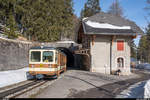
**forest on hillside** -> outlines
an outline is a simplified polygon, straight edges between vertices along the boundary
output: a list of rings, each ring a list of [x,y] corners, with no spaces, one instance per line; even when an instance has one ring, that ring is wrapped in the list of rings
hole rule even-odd
[[[16,32],[14,31],[20,31],[23,35],[25,37],[29,40],[37,41],[48,42],[60,40],[65,37],[66,38],[73,38],[74,33],[74,29],[76,24],[78,20],[76,16],[73,13],[73,4],[72,0],[0,0],[0,23],[7,26],[9,29],[10,30],[5,30],[5,34],[7,34],[9,38],[16,38],[17,36]]]

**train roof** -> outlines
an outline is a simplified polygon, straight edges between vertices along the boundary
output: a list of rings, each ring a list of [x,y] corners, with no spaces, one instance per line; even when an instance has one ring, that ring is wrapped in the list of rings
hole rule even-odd
[[[56,50],[60,52],[65,55],[67,55],[58,48],[54,47],[41,46],[36,46],[38,47],[31,47],[30,50],[34,50],[38,49],[39,51],[39,49],[44,50]]]
[[[31,47],[30,50],[33,49],[41,49],[54,50],[58,48],[50,47],[42,46],[39,46],[35,47]]]

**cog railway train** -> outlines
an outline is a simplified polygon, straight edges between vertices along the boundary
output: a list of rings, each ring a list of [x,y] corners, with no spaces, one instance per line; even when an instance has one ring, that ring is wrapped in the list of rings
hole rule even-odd
[[[58,49],[56,48],[49,47],[45,47],[41,46],[42,47],[34,47],[29,50],[29,72],[25,73],[27,74],[27,79],[41,79],[47,77],[53,77],[57,78],[60,74],[61,72],[65,72],[66,71],[66,67],[67,59],[66,55]]]

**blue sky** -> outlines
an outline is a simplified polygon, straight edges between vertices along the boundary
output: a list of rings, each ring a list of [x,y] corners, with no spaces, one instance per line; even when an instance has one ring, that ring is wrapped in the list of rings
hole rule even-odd
[[[128,19],[134,21],[144,32],[144,29],[147,25],[147,20],[144,18],[147,17],[148,19],[148,12],[144,9],[147,5],[146,0],[119,0],[120,3],[123,9],[124,13],[124,14]],[[80,16],[80,12],[82,8],[83,8],[85,3],[88,0],[73,0],[74,4],[74,12],[78,17]],[[102,10],[102,11],[107,12],[110,6],[114,0],[100,0],[100,6]],[[139,40],[140,36],[136,39],[135,40],[135,44],[138,45]]]

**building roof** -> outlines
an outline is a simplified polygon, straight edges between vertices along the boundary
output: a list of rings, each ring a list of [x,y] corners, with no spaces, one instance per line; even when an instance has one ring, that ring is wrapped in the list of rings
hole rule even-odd
[[[135,22],[129,20],[122,17],[106,13],[102,12],[99,13],[93,16],[87,18],[83,18],[82,22],[85,35],[86,34],[95,34],[112,35],[130,35],[143,34],[143,32],[135,23]]]

